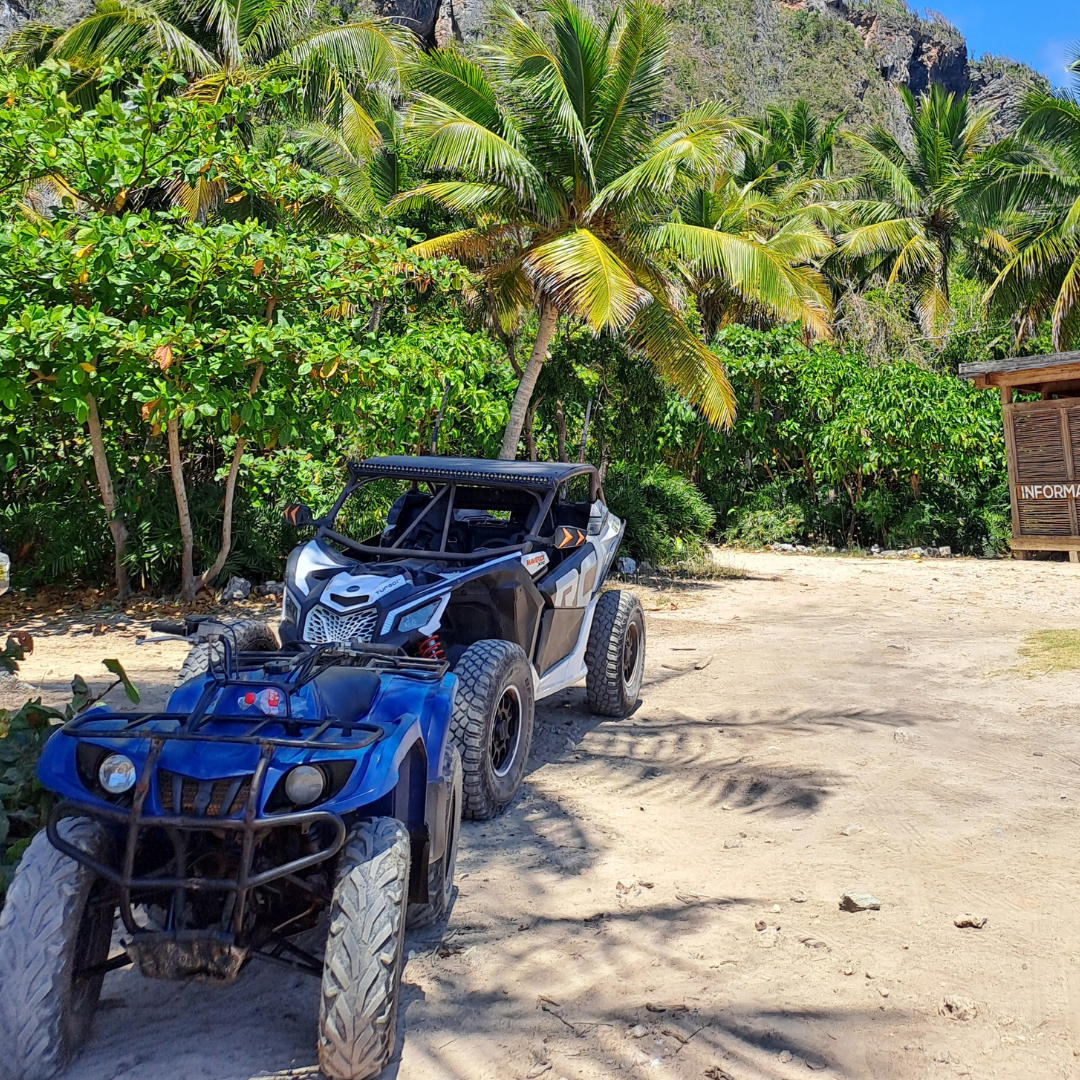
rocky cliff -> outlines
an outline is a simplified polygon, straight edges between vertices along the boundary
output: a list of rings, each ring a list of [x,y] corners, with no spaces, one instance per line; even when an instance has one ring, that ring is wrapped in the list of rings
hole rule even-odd
[[[970,92],[976,105],[993,107],[995,135],[1015,127],[1016,107],[1028,89],[1047,85],[1045,78],[1015,61],[987,56],[972,62],[963,35],[942,16],[928,12],[925,19],[910,11],[903,0],[665,0],[673,35],[666,106],[672,111],[709,96],[723,96],[736,107],[752,111],[801,96],[811,100],[825,117],[843,111],[852,125],[895,122],[901,118],[895,88],[904,84],[917,93],[934,81],[957,93]],[[319,0],[340,6],[339,10],[371,10],[403,20],[430,46],[455,40],[470,45],[483,36],[490,0]],[[67,25],[91,9],[93,0],[0,0],[0,37],[35,17]],[[524,11],[536,0],[514,0]],[[600,8],[610,7],[614,0],[595,0]]]
[[[935,82],[958,94],[970,91],[976,105],[994,108],[996,135],[1015,127],[1016,108],[1026,91],[1047,84],[1044,78],[1020,63],[990,56],[972,62],[963,35],[942,16],[928,11],[926,19],[912,12],[902,0],[666,0],[674,36],[668,98],[673,109],[708,95],[721,94],[738,106],[751,109],[797,96],[808,97],[826,114],[844,111],[853,123],[888,122],[899,117],[894,89],[902,84],[919,93]],[[376,0],[381,13],[406,18],[430,44],[475,41],[483,35],[488,0]]]

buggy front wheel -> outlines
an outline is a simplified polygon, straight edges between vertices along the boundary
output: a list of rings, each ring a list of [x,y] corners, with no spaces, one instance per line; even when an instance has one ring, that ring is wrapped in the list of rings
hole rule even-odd
[[[223,639],[227,639],[233,652],[272,651],[279,647],[273,632],[265,621],[256,619],[245,619],[223,624],[221,630],[210,637],[193,645],[173,683],[175,687],[207,672],[211,661],[220,662],[224,656]]]
[[[524,777],[533,733],[534,705],[532,674],[527,657],[518,645],[504,640],[489,639],[476,642],[465,651],[454,669],[459,682],[451,722],[451,733],[460,749],[463,763],[463,816],[475,820],[489,820],[501,813],[514,797]]]

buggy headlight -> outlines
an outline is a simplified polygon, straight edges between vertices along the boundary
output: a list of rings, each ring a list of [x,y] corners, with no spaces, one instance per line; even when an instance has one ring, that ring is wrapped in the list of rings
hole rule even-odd
[[[107,793],[112,795],[125,793],[135,785],[137,779],[135,767],[132,761],[124,755],[114,753],[105,757],[98,769],[98,778],[102,787]]]
[[[406,633],[421,628],[431,619],[440,603],[438,599],[421,607],[400,616],[397,623],[397,632]]]
[[[326,776],[322,769],[313,765],[298,765],[287,774],[285,781],[285,792],[289,800],[297,805],[304,806],[315,802],[322,796],[326,786]]]

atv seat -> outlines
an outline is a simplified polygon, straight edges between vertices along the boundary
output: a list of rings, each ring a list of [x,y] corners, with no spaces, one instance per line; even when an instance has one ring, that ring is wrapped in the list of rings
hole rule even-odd
[[[380,676],[374,672],[355,668],[329,667],[318,674],[313,681],[322,698],[326,714],[346,723],[358,722],[367,715],[380,685]]]

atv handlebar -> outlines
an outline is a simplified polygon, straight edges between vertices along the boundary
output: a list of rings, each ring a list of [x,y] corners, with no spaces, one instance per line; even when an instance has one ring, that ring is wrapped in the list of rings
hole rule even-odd
[[[150,626],[151,632],[182,636],[188,636],[188,628],[186,624],[182,622],[160,621],[151,621]]]

